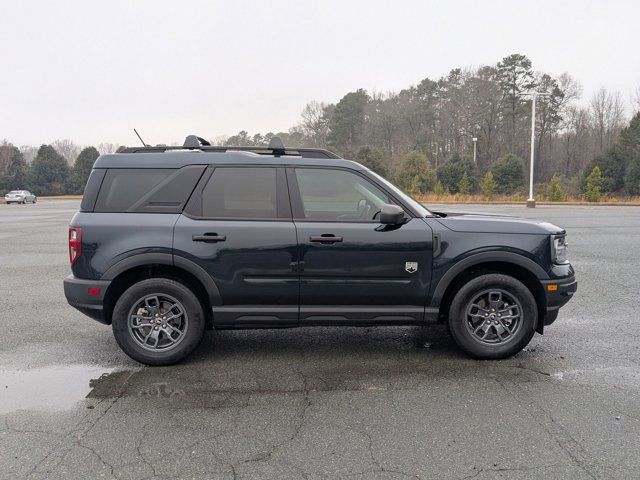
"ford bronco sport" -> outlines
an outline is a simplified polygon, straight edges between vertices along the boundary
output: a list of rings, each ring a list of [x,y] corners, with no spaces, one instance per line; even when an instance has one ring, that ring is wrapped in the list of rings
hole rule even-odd
[[[427,322],[444,322],[457,345],[473,358],[496,359],[511,356],[525,347],[534,335],[555,320],[559,310],[577,289],[574,272],[566,257],[565,230],[549,223],[513,217],[432,212],[365,167],[322,149],[285,148],[276,137],[268,147],[213,147],[199,137],[188,136],[183,147],[150,147],[130,148],[98,157],[86,186],[80,209],[70,222],[69,251],[72,274],[63,281],[67,302],[88,316],[112,326],[117,343],[133,360],[152,365],[172,364],[186,357],[200,342],[206,329],[222,329],[327,326],[423,325]]]

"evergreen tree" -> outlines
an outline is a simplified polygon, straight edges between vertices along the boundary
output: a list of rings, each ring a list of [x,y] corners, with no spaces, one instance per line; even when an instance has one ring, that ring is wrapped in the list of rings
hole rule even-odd
[[[97,149],[91,146],[83,149],[78,156],[75,161],[70,181],[69,190],[71,193],[82,194],[90,173],[95,162],[99,155]]]
[[[480,183],[480,186],[483,196],[488,199],[492,199],[494,197],[496,188],[496,183],[493,175],[489,170],[484,176]]]
[[[546,190],[547,198],[551,201],[559,202],[565,200],[565,195],[560,185],[559,180],[556,174],[554,174],[551,179],[547,187],[547,192]]]
[[[441,181],[439,179],[436,183],[434,190],[435,195],[440,196],[441,196],[445,194],[445,189]]]
[[[361,89],[354,92],[347,93],[336,105],[329,120],[328,127],[329,125],[328,141],[329,145],[335,148],[340,152],[347,152],[355,150],[364,133],[365,119],[365,108],[368,103],[370,98],[365,90]]]
[[[625,187],[627,191],[630,195],[636,196],[640,195],[640,153],[637,153],[629,162],[627,166],[627,172],[625,178]]]
[[[592,202],[596,202],[600,200],[602,196],[602,188],[603,180],[599,166],[595,166],[591,172],[588,176],[586,180],[586,188],[584,193],[584,197],[586,201]]]
[[[355,160],[373,171],[386,178],[388,177],[389,173],[388,161],[387,160],[383,150],[375,147],[363,146],[356,152]]]
[[[438,168],[437,175],[438,179],[442,182],[443,186],[452,192],[458,192],[458,187],[464,174],[466,174],[468,178],[470,186],[470,191],[475,190],[477,183],[477,166],[470,157],[462,157],[458,154],[454,153],[447,163]]]
[[[466,171],[465,171],[458,185],[458,193],[461,195],[469,195],[470,193],[471,187],[471,183],[468,175]]]
[[[4,173],[0,178],[0,189],[6,190],[23,189],[27,189],[27,183],[28,167],[24,159],[23,153],[15,147],[11,145],[11,151],[9,155],[9,163]]]
[[[522,189],[524,185],[524,174],[523,161],[515,155],[511,154],[506,154],[492,166],[491,171],[494,177],[499,192],[507,194],[512,194]]]
[[[397,181],[399,185],[403,190],[411,192],[414,186],[418,189],[419,193],[425,193],[432,190],[436,181],[434,172],[427,158],[423,153],[416,151],[410,151],[404,158],[401,164],[397,177]]]
[[[66,193],[67,184],[69,180],[70,169],[65,159],[50,145],[42,145],[39,149],[37,154],[31,166],[31,180],[32,188],[37,195],[58,195]]]

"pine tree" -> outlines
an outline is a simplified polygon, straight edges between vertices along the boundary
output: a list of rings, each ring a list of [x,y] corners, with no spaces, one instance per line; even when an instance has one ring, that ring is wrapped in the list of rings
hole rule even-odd
[[[595,166],[589,175],[586,180],[586,186],[585,190],[584,195],[585,200],[592,202],[596,202],[600,200],[602,196],[601,190],[603,181],[600,168],[597,166]]]
[[[441,181],[439,179],[436,184],[434,189],[434,193],[438,196],[440,196],[444,195],[445,191],[444,187]]]
[[[551,179],[547,187],[547,196],[550,201],[559,202],[564,201],[566,196],[561,187],[557,175],[554,174]]]
[[[470,194],[471,184],[469,177],[466,171],[465,171],[458,185],[458,193],[461,195],[465,196]]]
[[[488,171],[484,176],[480,183],[480,186],[483,196],[488,199],[492,199],[494,197],[496,188],[496,182],[492,173]]]

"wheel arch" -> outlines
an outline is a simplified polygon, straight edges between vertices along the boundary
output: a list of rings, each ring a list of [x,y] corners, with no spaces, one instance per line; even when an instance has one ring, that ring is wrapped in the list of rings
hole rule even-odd
[[[219,291],[211,276],[199,266],[189,260],[169,254],[154,253],[137,255],[121,261],[108,269],[101,279],[111,281],[104,297],[104,316],[106,323],[110,324],[114,306],[120,296],[128,287],[141,280],[155,277],[175,279],[187,285],[192,289],[201,303],[206,317],[206,325],[209,329],[213,327],[212,306],[222,304]]]
[[[439,320],[444,321],[448,316],[450,304],[455,294],[464,283],[477,276],[490,273],[500,273],[512,276],[522,282],[531,292],[536,302],[538,313],[538,330],[540,334],[546,312],[546,296],[540,279],[549,278],[545,271],[536,263],[523,256],[506,252],[496,252],[497,254],[480,254],[469,257],[453,267],[441,278],[436,287],[430,303],[432,307],[439,307]]]

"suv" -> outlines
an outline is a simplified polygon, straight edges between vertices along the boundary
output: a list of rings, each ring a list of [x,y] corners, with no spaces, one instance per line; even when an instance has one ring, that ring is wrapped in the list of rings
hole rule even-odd
[[[183,147],[153,147],[129,148],[97,158],[87,184],[80,208],[69,227],[69,251],[72,274],[63,280],[67,302],[88,316],[112,326],[117,343],[133,360],[152,365],[172,364],[186,357],[200,343],[206,329],[220,329],[331,326],[423,325],[428,322],[444,322],[457,345],[475,359],[497,359],[511,356],[525,347],[534,335],[555,320],[559,310],[577,290],[573,267],[566,260],[565,230],[546,222],[505,216],[431,212],[380,176],[361,165],[321,149],[286,149],[276,137],[268,148],[211,146],[199,137],[188,136]]]

